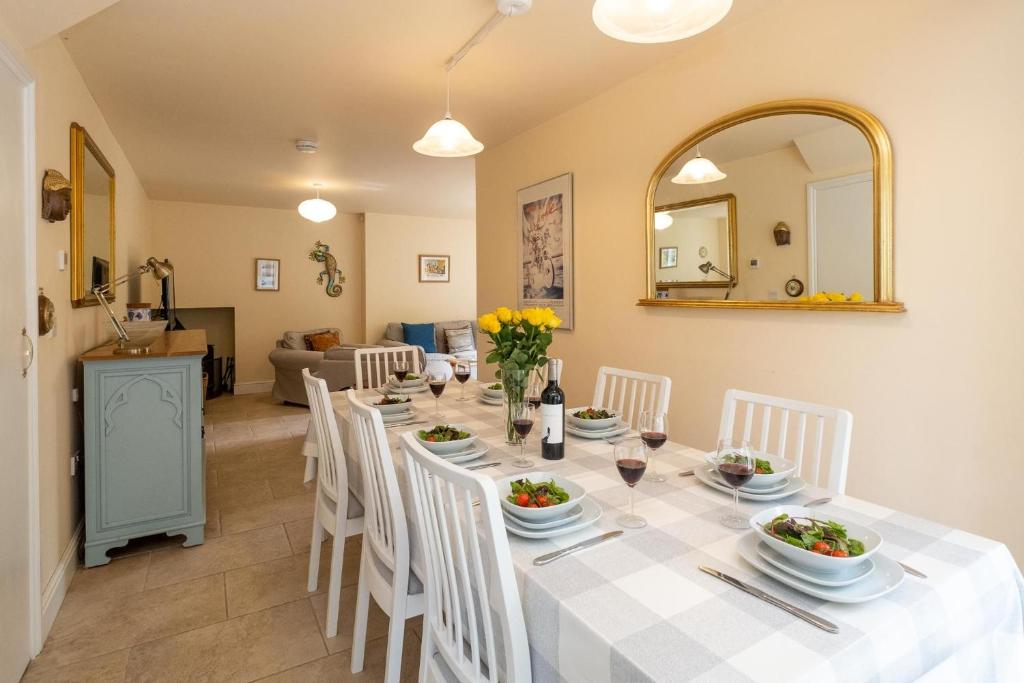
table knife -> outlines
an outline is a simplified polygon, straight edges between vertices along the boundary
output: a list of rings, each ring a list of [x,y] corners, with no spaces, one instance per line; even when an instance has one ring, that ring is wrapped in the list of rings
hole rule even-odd
[[[824,497],[826,498],[821,498],[817,499],[804,503],[804,507],[809,507],[813,506],[826,504],[831,502],[832,498],[828,497]]]
[[[904,571],[916,577],[923,579],[928,579],[927,575],[920,571],[901,562],[897,563],[904,569]]]
[[[681,477],[694,476],[696,468],[690,468],[692,469],[684,470],[680,471],[677,475]]]
[[[388,428],[408,426],[422,424],[426,423],[426,420],[419,420],[415,421],[401,422],[397,423],[385,424],[385,427]]]
[[[712,568],[703,565],[698,568],[704,572],[717,578],[747,593],[779,608],[821,629],[831,633],[839,633],[839,629],[836,625],[809,612],[786,602],[724,573]]]
[[[470,470],[475,470],[498,466],[502,464],[501,462],[490,462],[492,463],[479,464],[465,467],[465,469]]]
[[[533,564],[540,567],[557,559],[575,552],[601,543],[605,541],[623,535],[623,530],[615,530],[603,534],[580,542],[557,551],[540,556],[535,559]]]

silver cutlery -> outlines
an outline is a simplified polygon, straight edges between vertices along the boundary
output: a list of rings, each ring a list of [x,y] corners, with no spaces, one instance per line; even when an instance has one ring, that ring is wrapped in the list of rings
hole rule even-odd
[[[427,422],[426,420],[416,420],[418,421],[399,422],[397,423],[385,424],[385,428],[390,428],[408,426],[423,424]]]
[[[678,473],[678,476],[682,477],[695,476],[696,467],[687,470],[683,470]]]
[[[779,608],[823,630],[836,634],[840,632],[838,626],[807,611],[795,606],[715,569],[701,565],[700,570],[725,582],[747,593]]]
[[[533,564],[537,566],[541,566],[549,563],[555,560],[578,551],[601,543],[608,540],[621,536],[624,532],[621,530],[614,530],[580,542],[557,551],[540,556],[535,559]]]
[[[923,579],[928,579],[927,575],[920,571],[901,562],[897,563],[904,569],[904,571],[916,577]]]
[[[502,464],[500,461],[498,462],[493,462],[481,464],[474,465],[465,467],[465,469],[470,470],[475,470],[498,466]]]
[[[804,503],[804,507],[810,507],[818,505],[822,505],[831,502],[832,498],[827,497],[812,500],[806,503]]]

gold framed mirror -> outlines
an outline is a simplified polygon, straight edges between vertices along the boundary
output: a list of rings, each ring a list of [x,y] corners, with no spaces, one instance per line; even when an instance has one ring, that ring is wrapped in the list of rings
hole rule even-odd
[[[116,180],[114,170],[85,128],[73,122],[70,129],[72,201],[71,212],[71,294],[73,307],[96,306],[99,302],[92,292],[93,287],[111,282],[115,279],[115,213]],[[114,301],[114,291],[107,295],[108,301]]]
[[[888,135],[879,120],[866,111],[844,103],[822,100],[786,100],[766,103],[740,110],[710,123],[683,140],[662,161],[651,176],[646,195],[646,295],[637,304],[647,306],[707,307],[900,312],[906,308],[894,298],[892,150]],[[682,220],[690,226],[672,231],[680,210],[696,217],[703,213],[704,222]],[[677,277],[670,275],[673,261],[666,234],[679,242]]]

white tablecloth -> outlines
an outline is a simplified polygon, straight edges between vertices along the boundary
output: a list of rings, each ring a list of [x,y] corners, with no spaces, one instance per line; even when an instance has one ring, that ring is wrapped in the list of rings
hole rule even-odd
[[[534,680],[603,683],[634,681],[893,681],[918,680],[1024,681],[1024,580],[1005,545],[847,496],[836,496],[821,512],[877,529],[885,537],[884,554],[927,573],[926,581],[910,577],[890,595],[861,605],[826,603],[786,587],[757,572],[739,557],[736,547],[741,532],[723,527],[717,520],[731,499],[690,477],[669,476],[666,483],[641,482],[637,488],[637,513],[647,518],[649,526],[539,568],[531,563],[536,556],[615,528],[614,518],[626,507],[626,489],[611,459],[611,445],[567,436],[566,458],[556,463],[540,460],[535,439],[530,448],[540,469],[554,471],[583,485],[605,513],[593,528],[553,540],[526,540],[509,535],[527,623]],[[509,465],[517,449],[504,444],[501,409],[475,401],[456,402],[457,391],[441,400],[446,422],[463,424],[476,431],[492,448],[480,463],[499,460],[504,464],[479,471],[495,478],[519,471]],[[701,564],[711,565],[840,625],[839,635],[828,634],[698,571]],[[359,492],[361,479],[354,449],[349,446],[348,409],[343,393],[335,395],[336,414],[346,442],[350,487]],[[670,442],[655,455],[663,468],[675,470],[696,464],[699,452]],[[827,494],[810,486],[784,502],[796,504]],[[413,399],[421,415],[432,413],[434,401],[428,392]],[[396,436],[403,430],[430,428],[430,424],[388,429],[393,452],[398,456]],[[309,436],[303,454],[316,458],[315,440]],[[765,505],[743,501],[742,508],[752,514]],[[363,391],[367,401],[377,394]]]

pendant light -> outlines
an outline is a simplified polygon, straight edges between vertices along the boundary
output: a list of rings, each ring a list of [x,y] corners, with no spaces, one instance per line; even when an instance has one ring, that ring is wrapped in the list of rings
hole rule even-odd
[[[656,212],[654,216],[654,224],[655,230],[660,231],[669,228],[674,222],[674,220],[670,213],[664,211],[662,212]]]
[[[326,200],[320,198],[319,193],[320,183],[313,183],[316,193],[315,198],[305,200],[298,205],[298,212],[304,218],[313,222],[318,223],[327,221],[335,217],[337,210],[334,204]]]
[[[725,179],[727,175],[723,172],[710,160],[702,157],[698,147],[696,156],[685,163],[678,174],[670,180],[676,184],[701,184],[715,182]]]
[[[591,16],[599,30],[611,37],[622,41],[636,43],[659,43],[675,41],[691,37],[709,29],[723,19],[731,9],[732,0],[595,0]]]
[[[475,155],[484,149],[484,145],[475,139],[466,127],[451,116],[450,69],[446,73],[446,112],[444,118],[431,125],[424,136],[413,144],[413,149],[420,154],[435,157],[463,157]]]

